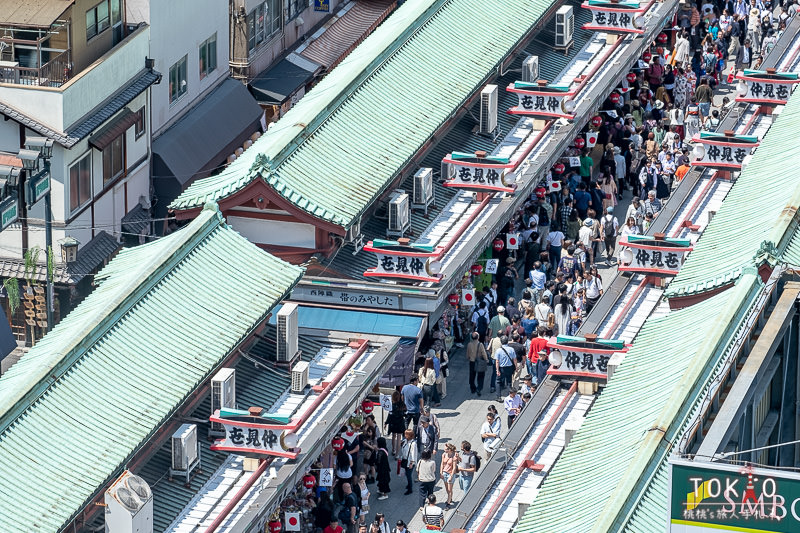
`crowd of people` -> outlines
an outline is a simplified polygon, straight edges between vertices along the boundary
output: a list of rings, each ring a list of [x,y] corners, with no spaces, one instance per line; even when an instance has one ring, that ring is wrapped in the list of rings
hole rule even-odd
[[[714,107],[715,88],[733,82],[733,73],[743,68],[759,68],[764,55],[772,49],[798,6],[793,0],[776,8],[760,0],[730,0],[698,5],[682,2],[675,17],[670,46],[656,41],[623,82],[620,90],[600,106],[601,121],[590,129],[596,137],[596,146],[573,146],[561,161],[569,162],[558,175],[554,170],[510,221],[506,232],[520,234],[520,248],[494,251],[501,266],[481,290],[468,275],[462,283],[475,289],[477,304],[441,318],[438,330],[418,355],[411,381],[392,394],[392,406],[381,429],[370,416],[358,433],[342,428],[347,445],[336,455],[335,501],[342,511],[322,516],[316,524],[327,532],[405,533],[408,525],[399,519],[393,529],[381,512],[366,521],[375,481],[378,501],[389,498],[391,477],[405,479],[405,497],[416,498],[423,522],[432,530],[444,525],[444,511],[454,505],[454,486],[465,494],[484,460],[490,459],[500,446],[504,429],[511,427],[550,368],[548,340],[559,335],[576,335],[584,319],[603,294],[605,284],[597,265],[617,262],[621,238],[646,232],[674,189],[690,169],[689,144],[701,130],[716,130],[730,102]],[[440,443],[440,425],[433,411],[447,395],[448,354],[444,337],[453,336],[469,365],[468,384],[470,393],[480,398],[488,387],[489,403],[479,434],[481,454],[470,441]],[[633,199],[620,220],[617,207],[628,189]],[[440,505],[433,490],[440,481],[447,499]]]

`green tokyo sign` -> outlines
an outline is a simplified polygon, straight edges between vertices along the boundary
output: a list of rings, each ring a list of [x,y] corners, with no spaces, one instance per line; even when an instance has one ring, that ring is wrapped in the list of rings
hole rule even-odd
[[[10,225],[17,221],[18,217],[18,203],[16,199],[9,198],[0,203],[0,231],[4,230]]]
[[[800,531],[800,475],[784,471],[721,463],[699,462],[670,458],[670,514],[669,533],[699,533],[714,530],[724,532],[781,533],[795,533]]]

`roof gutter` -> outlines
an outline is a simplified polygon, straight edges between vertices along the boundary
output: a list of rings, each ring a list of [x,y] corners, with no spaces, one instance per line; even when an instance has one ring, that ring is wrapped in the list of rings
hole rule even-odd
[[[258,467],[251,475],[245,483],[237,492],[230,501],[209,526],[204,533],[213,533],[223,522],[255,483],[261,475],[263,475],[267,468],[272,463],[273,457],[261,460]]]

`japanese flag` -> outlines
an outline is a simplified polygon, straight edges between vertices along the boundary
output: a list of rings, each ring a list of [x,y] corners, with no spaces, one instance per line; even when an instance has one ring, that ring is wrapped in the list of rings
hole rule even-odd
[[[519,248],[519,233],[507,233],[507,248],[510,250],[514,250]]]
[[[286,512],[284,516],[284,531],[301,531],[300,512]]]
[[[549,188],[550,192],[559,192],[561,189],[561,182],[557,181],[553,181],[549,184]]]
[[[598,136],[596,132],[587,132],[586,135],[586,147],[588,148],[592,148],[596,145]]]
[[[469,306],[475,306],[475,289],[462,289],[462,305]]]

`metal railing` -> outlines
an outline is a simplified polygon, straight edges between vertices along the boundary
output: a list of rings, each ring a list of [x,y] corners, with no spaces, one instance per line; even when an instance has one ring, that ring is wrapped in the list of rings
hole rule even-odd
[[[53,58],[42,66],[38,67],[26,67],[6,62],[0,63],[0,83],[5,83],[49,87],[59,87],[68,81],[72,75],[71,50],[66,50]]]

